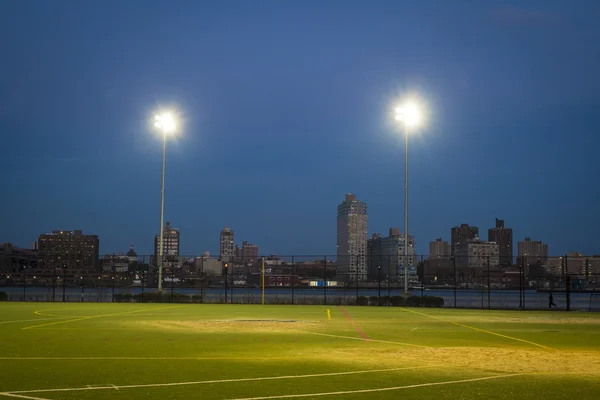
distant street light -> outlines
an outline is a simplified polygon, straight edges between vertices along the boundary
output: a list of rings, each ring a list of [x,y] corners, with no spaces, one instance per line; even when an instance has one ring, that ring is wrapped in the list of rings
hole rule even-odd
[[[422,121],[423,118],[421,108],[416,103],[410,102],[396,108],[395,119],[400,122],[401,122],[404,128],[405,144],[405,192],[404,215],[404,251],[403,257],[404,279],[404,290],[405,294],[408,294],[408,228],[408,142],[409,128],[418,126]]]
[[[162,289],[163,247],[163,237],[164,215],[165,180],[166,152],[166,143],[167,135],[174,133],[177,127],[176,121],[171,113],[162,113],[154,117],[154,126],[158,128],[163,135],[162,175],[161,198],[160,225],[158,267],[159,274],[158,281],[158,291],[162,293]]]

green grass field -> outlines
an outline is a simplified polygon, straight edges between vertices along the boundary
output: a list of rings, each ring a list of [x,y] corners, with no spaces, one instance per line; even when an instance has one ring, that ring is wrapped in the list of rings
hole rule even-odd
[[[498,311],[374,307],[329,307],[332,319],[328,319],[326,306],[300,306],[27,303],[0,303],[0,398],[43,399],[275,399],[298,398],[369,399],[597,399],[600,395],[600,315],[587,313]]]

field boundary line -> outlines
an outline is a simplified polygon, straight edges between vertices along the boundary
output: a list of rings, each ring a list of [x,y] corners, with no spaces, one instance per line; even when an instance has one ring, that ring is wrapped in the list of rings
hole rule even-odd
[[[336,306],[340,309],[345,316],[348,321],[350,322],[362,339],[369,340],[369,337],[363,329],[356,323],[347,310],[345,310],[343,306],[340,305]]]
[[[463,324],[446,319],[435,316],[425,313],[407,309],[405,308],[399,308],[404,311],[424,316],[448,323],[450,323],[462,327],[485,333],[525,343],[549,350],[553,350],[552,348],[530,341],[506,335],[483,329],[478,328],[471,326]]]
[[[523,373],[519,373],[515,374],[510,374],[498,375],[460,380],[436,382],[399,386],[379,388],[369,389],[363,389],[332,392],[326,392],[302,394],[279,395],[256,397],[238,398],[228,399],[231,400],[265,400],[270,399],[293,398],[328,396],[342,395],[346,394],[369,393],[378,392],[399,390],[424,387],[474,382],[488,380],[505,378],[526,375]]]
[[[24,361],[162,361],[177,361],[175,360],[183,361],[220,360],[258,360],[262,361],[290,359],[311,359],[314,357],[308,356],[289,355],[291,356],[258,357],[186,357],[0,357],[0,360],[11,360],[15,361],[19,360]]]
[[[206,384],[232,383],[239,382],[263,381],[270,380],[297,379],[317,377],[342,376],[347,375],[353,375],[369,373],[391,372],[404,370],[417,369],[421,369],[439,367],[440,365],[404,367],[369,370],[349,371],[326,373],[298,375],[269,376],[265,377],[245,378],[239,378],[215,380],[165,383],[145,384],[129,385],[120,385],[108,384],[104,386],[81,387],[69,388],[45,389],[40,389],[24,390],[5,392],[7,394],[47,393],[62,392],[96,390],[114,390],[138,388],[159,387],[184,386]]]
[[[0,321],[0,324],[17,323],[22,322],[26,322],[39,321],[55,319],[64,318],[69,318],[67,317],[52,317],[50,318],[37,318],[33,319],[17,320],[4,321]]]
[[[423,348],[431,348],[432,346],[421,345],[401,342],[375,339],[365,339],[358,337],[347,336],[322,333],[317,332],[299,331],[306,334],[324,336],[344,339],[357,340],[365,342],[372,342],[390,344],[402,345]]]
[[[56,317],[67,318],[71,318],[74,316],[69,316],[46,313],[46,311],[53,311],[58,310],[53,308],[54,309],[48,309],[36,310],[35,309],[34,314],[43,316]],[[61,309],[59,310],[80,310],[80,308],[74,308],[70,307],[71,308]],[[98,308],[96,307],[92,308],[88,308],[86,307],[87,310],[93,310]]]
[[[66,323],[86,320],[113,316],[130,314],[138,312],[149,311],[145,309],[141,310],[136,310],[116,313],[106,314],[91,316],[80,317],[73,319],[58,321],[53,322],[39,325],[35,325],[22,328],[20,329],[30,329],[43,327]],[[159,310],[175,308],[184,307],[184,305],[180,305],[178,306],[172,306],[156,308],[152,309],[152,311]]]
[[[51,400],[49,399],[37,397],[28,396],[16,394],[9,392],[0,392],[0,396],[5,396],[9,397],[25,399],[32,400]]]

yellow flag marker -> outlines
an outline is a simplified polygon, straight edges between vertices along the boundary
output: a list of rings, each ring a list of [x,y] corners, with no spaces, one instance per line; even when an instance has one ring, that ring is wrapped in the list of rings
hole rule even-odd
[[[328,320],[331,320],[331,314],[330,309],[327,309],[327,314]]]

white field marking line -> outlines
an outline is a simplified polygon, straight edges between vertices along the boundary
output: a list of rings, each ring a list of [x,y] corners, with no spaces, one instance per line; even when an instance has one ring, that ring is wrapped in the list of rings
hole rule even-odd
[[[68,317],[54,317],[50,318],[37,318],[33,319],[17,320],[4,321],[0,321],[0,324],[16,323],[25,322],[40,321],[57,319],[62,318],[70,318]]]
[[[185,382],[146,384],[128,385],[113,385],[70,388],[44,389],[15,391],[5,392],[10,394],[33,393],[62,392],[96,390],[121,389],[156,387],[185,386],[190,385],[211,384],[245,382],[258,381],[309,378],[363,374],[367,373],[390,372],[413,369],[420,369],[438,367],[442,365],[431,365],[429,366],[403,367],[386,369],[366,370],[326,373],[299,375],[276,376],[249,378],[226,379],[218,380],[197,381]]]
[[[72,319],[68,319],[60,321],[56,321],[44,324],[38,325],[29,326],[20,328],[24,330],[37,328],[55,325],[86,320],[100,318],[116,316],[125,315],[136,313],[149,310],[143,309],[139,309],[130,311],[105,314],[90,316],[75,317]],[[155,308],[148,311],[154,311],[168,309],[184,307],[182,304],[178,306],[170,306]]]
[[[152,360],[157,361],[164,360],[168,361],[185,360],[193,360],[191,361],[205,360],[259,360],[263,361],[289,359],[309,359],[313,357],[308,356],[291,355],[287,356],[259,357],[0,357],[0,360],[4,360],[39,361],[63,361],[67,360],[72,361],[130,361],[143,360],[141,361]]]
[[[429,383],[400,386],[369,389],[352,390],[346,391],[328,392],[301,394],[279,395],[259,397],[240,398],[230,399],[228,400],[265,400],[270,399],[293,398],[309,397],[326,396],[330,396],[348,394],[367,393],[389,391],[434,386],[473,382],[511,377],[524,375],[526,374],[521,373],[517,374],[511,374],[499,375],[484,377],[460,380],[436,382]]]
[[[414,328],[413,329],[412,327],[411,332],[416,330],[419,328],[416,327]]]
[[[420,345],[408,343],[392,341],[381,340],[373,339],[365,339],[358,337],[347,336],[327,334],[323,333],[313,332],[299,331],[302,333],[323,336],[353,340],[357,340],[365,342],[371,342],[391,344],[401,345],[408,346],[423,348],[430,348],[431,346]]]
[[[101,385],[87,385],[88,388],[95,388],[99,387],[103,389],[106,388],[112,388],[118,391],[119,390],[118,387],[113,384],[108,385],[108,386],[104,384],[99,384]]]
[[[15,394],[8,392],[2,392],[1,391],[0,396],[4,396],[17,398],[33,400],[51,400],[49,399],[37,397],[27,396],[16,394]]]

